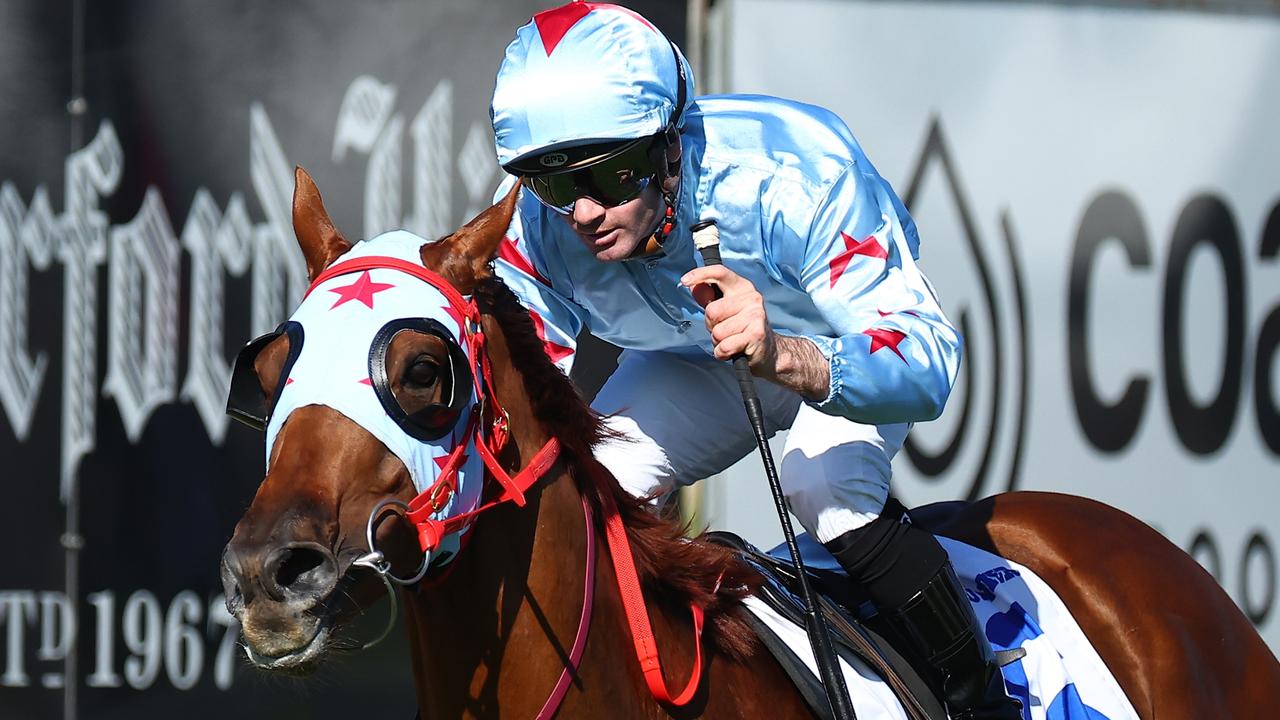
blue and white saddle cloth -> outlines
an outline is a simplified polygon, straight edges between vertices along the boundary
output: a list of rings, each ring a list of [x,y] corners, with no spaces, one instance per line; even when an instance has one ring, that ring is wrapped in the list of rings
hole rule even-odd
[[[1026,567],[965,544],[939,536],[966,591],[982,629],[995,650],[1023,649],[1026,655],[1002,668],[1008,693],[1023,702],[1023,720],[1138,720],[1138,716],[1125,694],[1066,607],[1049,586]],[[859,720],[907,720],[908,716],[890,687],[867,665],[855,657],[851,660],[841,659],[842,670]],[[805,629],[785,618],[756,597],[745,600],[747,609],[770,628],[815,675],[816,667]],[[832,557],[817,543],[801,542],[807,566],[820,569],[839,570]],[[771,554],[785,557],[785,547]]]

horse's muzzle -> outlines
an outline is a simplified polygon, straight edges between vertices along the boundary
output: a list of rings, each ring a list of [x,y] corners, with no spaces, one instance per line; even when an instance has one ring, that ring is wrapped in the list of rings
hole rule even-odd
[[[338,563],[332,552],[318,543],[300,541],[273,547],[241,548],[229,543],[222,560],[221,573],[228,611],[239,620],[252,657],[283,658],[309,649],[332,614],[325,605],[338,583]]]

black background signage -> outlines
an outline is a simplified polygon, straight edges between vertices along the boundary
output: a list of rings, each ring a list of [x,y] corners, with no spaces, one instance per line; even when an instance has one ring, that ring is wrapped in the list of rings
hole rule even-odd
[[[415,710],[406,649],[399,632],[377,650],[335,659],[305,682],[267,678],[246,666],[221,600],[217,558],[262,475],[262,437],[219,417],[226,363],[259,326],[282,320],[299,295],[283,246],[293,164],[304,165],[317,180],[337,225],[352,239],[381,223],[443,234],[487,202],[499,179],[487,123],[488,100],[502,51],[517,27],[550,2],[422,3],[72,2],[0,4],[0,306],[0,541],[5,546],[0,600],[0,719],[60,718],[71,701],[82,718],[326,717],[411,718]],[[685,7],[680,1],[629,3],[682,42]],[[351,633],[367,638],[377,634],[387,610],[383,602]],[[595,386],[605,365],[588,352],[583,384]],[[82,544],[69,598],[66,545]],[[66,688],[70,632],[77,636],[73,688]],[[79,499],[69,535],[67,498]]]

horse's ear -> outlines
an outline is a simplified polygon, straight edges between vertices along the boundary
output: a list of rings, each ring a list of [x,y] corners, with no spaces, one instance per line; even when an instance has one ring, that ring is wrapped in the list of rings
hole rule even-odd
[[[516,183],[511,190],[501,201],[482,212],[453,234],[440,242],[423,245],[420,252],[424,265],[436,271],[448,280],[463,294],[470,294],[478,281],[489,274],[488,264],[497,255],[502,241],[511,222],[518,197],[520,184]]]
[[[317,187],[308,173],[300,166],[295,168],[295,187],[292,210],[294,230],[307,265],[308,277],[312,281],[334,260],[352,247],[335,229],[328,215]]]

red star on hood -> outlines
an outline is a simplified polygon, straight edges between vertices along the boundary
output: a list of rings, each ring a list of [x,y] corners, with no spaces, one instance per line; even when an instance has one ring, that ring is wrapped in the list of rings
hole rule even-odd
[[[373,308],[373,296],[377,293],[395,287],[391,284],[372,282],[369,270],[365,270],[352,285],[330,289],[329,291],[340,295],[339,299],[331,306],[331,310],[353,300],[358,300],[371,309]]]
[[[433,461],[442,473],[446,468],[450,459],[450,455],[446,454],[446,455],[437,456],[433,458]],[[458,467],[462,467],[466,462],[469,456],[465,452],[460,455]]]
[[[830,286],[833,287],[845,271],[854,255],[862,255],[887,260],[887,252],[873,234],[861,242],[856,241],[846,233],[842,232],[840,234],[847,249],[830,261]]]
[[[906,334],[897,330],[886,328],[871,328],[862,332],[871,338],[870,354],[874,354],[881,349],[887,347],[906,363],[906,359],[897,346],[905,339]]]
[[[573,354],[574,350],[572,348],[558,344],[548,340],[546,335],[544,322],[539,314],[530,309],[530,315],[534,325],[537,336],[543,341],[545,351],[553,363],[558,363],[560,360]]]
[[[463,312],[457,309],[451,304],[447,304],[441,308],[454,320],[458,327],[458,333],[457,337],[460,344],[465,337],[465,333],[464,316]]]

